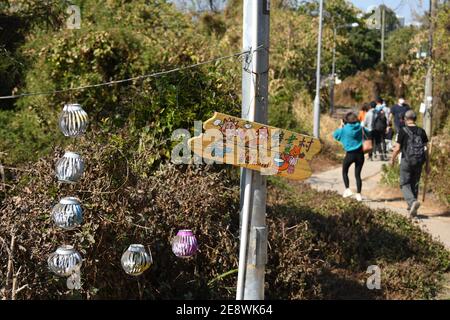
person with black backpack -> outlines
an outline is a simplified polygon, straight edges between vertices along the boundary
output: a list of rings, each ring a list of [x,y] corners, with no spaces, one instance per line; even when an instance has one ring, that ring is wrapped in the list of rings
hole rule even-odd
[[[423,164],[425,163],[428,156],[427,149],[428,138],[426,132],[415,124],[417,116],[413,110],[410,110],[405,113],[405,126],[400,129],[398,135],[396,144],[394,148],[391,162],[394,166],[396,158],[400,152],[402,153],[400,167],[400,186],[406,202],[407,202],[410,216],[412,218],[416,217],[420,204],[418,200],[418,193],[419,185]]]
[[[386,161],[386,151],[385,136],[388,125],[388,120],[385,114],[384,110],[381,109],[381,110],[375,113],[375,117],[373,127],[374,134],[375,140],[375,149],[374,151],[375,157],[377,152],[379,152],[381,161]]]

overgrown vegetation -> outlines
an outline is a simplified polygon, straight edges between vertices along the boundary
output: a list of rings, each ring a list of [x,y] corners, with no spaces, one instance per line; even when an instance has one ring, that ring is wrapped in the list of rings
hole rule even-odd
[[[145,74],[190,64],[241,51],[242,1],[230,1],[224,12],[182,13],[164,0],[150,1],[111,1],[99,6],[98,1],[88,0],[74,1],[82,10],[82,29],[75,30],[66,29],[65,7],[58,1],[42,2],[36,0],[25,2],[10,0],[1,7],[5,19],[2,28],[10,34],[15,34],[13,41],[3,43],[6,54],[18,61],[4,59],[8,63],[0,66],[0,73],[10,82],[4,86],[4,94],[56,90]],[[1,156],[2,163],[15,164],[47,154],[53,146],[65,143],[57,134],[55,119],[63,104],[75,101],[82,104],[91,117],[93,126],[110,131],[126,126],[135,134],[131,139],[138,140],[143,133],[152,141],[165,140],[175,127],[190,128],[194,120],[204,120],[216,110],[238,115],[240,103],[240,61],[230,60],[153,79],[55,95],[2,101],[2,107],[15,110],[10,114],[5,114],[2,118],[0,149],[7,153]],[[271,40],[270,100],[273,107],[270,116],[270,123],[305,133],[312,131],[309,119],[303,119],[304,114],[292,109],[294,104],[302,111],[311,107],[314,88],[317,28],[318,19],[306,5],[295,10],[281,1],[272,3]],[[379,47],[372,43],[377,37],[355,37],[344,28],[338,35],[338,68],[347,75],[374,63],[365,61],[374,58],[373,52],[363,46]],[[334,23],[341,24],[357,21],[355,8],[342,0],[327,1],[327,9],[334,15]],[[331,71],[332,25],[330,20],[324,27],[323,64],[325,73]],[[321,103],[326,111],[328,103],[326,89]],[[170,147],[163,141],[160,144],[163,156]],[[16,65],[17,79],[13,78],[10,67]],[[19,139],[25,142],[23,146],[14,146]]]
[[[170,136],[175,128],[191,128],[194,120],[206,120],[215,110],[239,116],[241,60],[231,59],[160,77],[80,91],[0,101],[0,165],[1,190],[0,197],[0,251],[5,252],[13,233],[17,242],[13,262],[18,276],[18,286],[28,285],[16,296],[22,299],[98,299],[102,298],[191,299],[233,298],[237,263],[238,209],[237,171],[220,167],[175,167],[167,163],[171,146]],[[0,22],[3,31],[0,46],[0,94],[49,91],[120,79],[184,66],[241,51],[242,1],[231,0],[223,12],[183,13],[165,0],[108,1],[74,0],[82,9],[82,29],[72,30],[65,29],[65,8],[60,1],[10,0],[1,3]],[[270,244],[267,284],[268,298],[283,299],[364,298],[389,299],[433,298],[439,288],[441,274],[449,269],[448,251],[406,220],[390,212],[372,210],[331,193],[319,193],[302,185],[294,188],[277,179],[271,179],[268,213]],[[318,19],[312,15],[313,7],[306,5],[295,8],[281,0],[272,2],[271,19],[270,124],[304,133],[311,133]],[[353,7],[343,0],[329,0],[326,5],[338,24],[360,21],[361,29],[351,31],[343,29],[338,34],[338,69],[343,76],[351,76],[375,64],[378,48],[378,33],[364,27]],[[64,242],[74,244],[85,258],[82,270],[82,291],[67,291],[64,280],[55,277],[47,270],[46,256]],[[79,196],[85,209],[85,223],[80,229],[68,232],[57,231],[49,216],[52,207],[63,195]],[[79,140],[64,139],[57,129],[57,116],[64,103],[81,103],[91,119],[87,136]],[[156,263],[139,279],[127,277],[120,267],[120,256],[129,244],[141,242],[151,248]],[[87,162],[87,169],[82,181],[75,186],[59,185],[54,177],[54,164],[65,150],[79,151]],[[180,261],[171,253],[169,241],[178,228],[191,227],[198,236],[201,248],[197,257]],[[382,291],[368,291],[365,285],[367,266],[378,264],[384,272]],[[325,141],[324,156],[335,157],[337,148],[326,140],[338,124],[325,114],[321,122],[321,134]],[[328,20],[324,28],[323,73],[331,70],[332,26]],[[0,256],[0,288],[5,285],[8,254]],[[325,87],[321,99],[324,113],[327,109],[328,99]],[[440,29],[440,39],[445,40],[445,32]],[[445,164],[448,154],[438,160]]]
[[[53,155],[15,172],[11,179],[15,186],[8,190],[1,209],[0,236],[0,249],[9,244],[11,233],[15,234],[14,271],[20,269],[17,286],[29,285],[16,296],[21,299],[204,299],[233,299],[236,274],[232,272],[225,276],[221,276],[237,268],[238,221],[239,195],[237,175],[222,168],[163,165],[146,178],[141,178],[151,170],[141,165],[139,155],[129,156],[126,152],[127,147],[117,143],[101,144],[91,143],[91,134],[78,143],[89,166],[79,189],[57,184],[52,166],[62,153],[63,149],[55,149]],[[271,179],[268,195],[269,259],[266,278],[267,298],[278,299],[394,299],[433,298],[440,288],[441,275],[450,268],[450,254],[429,235],[403,217],[387,211],[374,211],[354,201],[345,200],[334,192],[320,193],[304,185],[290,186],[280,179]],[[59,244],[71,243],[82,253],[84,260],[82,270],[82,291],[70,291],[65,288],[65,280],[52,275],[47,269],[46,258]],[[52,207],[60,197],[70,195],[80,197],[85,211],[84,224],[78,230],[63,232],[54,226],[49,216]],[[142,243],[153,251],[154,264],[150,270],[138,278],[127,276],[120,267],[120,256],[130,243]],[[177,229],[191,227],[198,236],[201,249],[196,256],[188,260],[177,259],[171,252],[170,240]],[[378,265],[382,271],[382,290],[367,290],[365,282],[367,278],[366,270],[369,265]],[[4,284],[8,255],[2,254],[0,258],[0,281]]]

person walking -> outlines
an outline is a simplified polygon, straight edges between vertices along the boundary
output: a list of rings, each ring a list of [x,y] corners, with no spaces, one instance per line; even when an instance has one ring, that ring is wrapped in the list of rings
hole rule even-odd
[[[368,110],[365,116],[364,122],[363,125],[365,129],[367,129],[370,134],[371,140],[372,138],[373,145],[375,145],[375,139],[373,129],[373,125],[374,121],[375,113],[376,102],[372,101],[368,106]],[[373,160],[373,153],[371,150],[368,155],[369,159],[369,160]]]
[[[392,157],[391,164],[394,165],[397,156],[401,152],[402,160],[400,164],[400,185],[404,198],[408,205],[408,210],[411,218],[416,217],[420,204],[418,200],[418,193],[419,185],[423,164],[425,163],[428,156],[428,149],[427,147],[428,139],[426,131],[416,125],[417,116],[413,110],[408,110],[405,114],[405,125],[400,129],[394,149]]]
[[[387,152],[391,152],[393,147],[392,142],[393,137],[393,133],[392,122],[389,121],[388,126],[386,130],[385,139],[386,148]]]
[[[386,130],[388,126],[390,113],[390,108],[388,108],[385,102],[381,97],[377,97],[375,101],[374,113],[372,119],[373,126],[372,137],[373,135],[374,155],[376,159],[378,153],[380,156],[380,160],[386,161],[386,149],[385,138]]]
[[[377,106],[377,111],[382,110],[383,110],[385,115],[387,119],[389,119],[391,111],[389,107],[387,105],[385,100],[380,97],[379,96],[376,100]]]
[[[407,111],[411,109],[406,103],[404,99],[400,98],[397,104],[391,108],[390,116],[388,117],[390,122],[391,121],[393,120],[396,134],[398,134],[403,126],[405,126],[405,121],[404,116]]]
[[[343,194],[343,198],[351,197],[353,193],[350,188],[348,173],[351,164],[355,163],[355,175],[357,187],[357,192],[355,196],[356,200],[362,201],[361,190],[362,192],[362,185],[361,172],[365,161],[363,149],[363,144],[364,136],[369,137],[370,133],[368,129],[363,127],[359,121],[357,116],[354,112],[350,112],[345,115],[340,128],[334,131],[333,135],[334,139],[342,144],[346,153],[343,163],[342,170],[344,184],[346,189]]]
[[[359,112],[358,116],[358,120],[363,124],[367,113],[369,109],[369,104],[365,103],[364,103]]]
[[[388,121],[385,115],[385,111],[381,108],[376,114],[373,127],[373,131],[372,131],[375,137],[375,145],[374,143],[375,149],[374,151],[375,155],[378,151],[379,152],[381,161],[386,161],[386,149],[385,138],[386,132],[388,125]]]

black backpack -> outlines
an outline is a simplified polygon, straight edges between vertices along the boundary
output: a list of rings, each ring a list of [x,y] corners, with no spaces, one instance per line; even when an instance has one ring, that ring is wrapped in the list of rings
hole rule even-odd
[[[408,140],[407,145],[404,151],[405,153],[405,159],[409,165],[414,166],[422,165],[426,159],[426,155],[425,151],[424,144],[420,135],[414,133],[406,126],[402,128],[408,136]],[[418,133],[420,129],[416,132]]]
[[[387,127],[387,121],[386,117],[384,113],[378,112],[375,119],[373,129],[379,132],[385,132]]]

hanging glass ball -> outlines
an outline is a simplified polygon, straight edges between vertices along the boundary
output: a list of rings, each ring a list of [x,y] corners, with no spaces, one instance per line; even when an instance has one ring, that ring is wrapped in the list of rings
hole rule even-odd
[[[149,268],[153,262],[152,258],[151,253],[147,253],[143,245],[139,244],[131,244],[128,248],[123,254],[121,258],[121,263],[122,267],[126,273],[130,275],[137,276],[141,274]]]
[[[56,176],[60,182],[69,183],[76,183],[81,177],[84,171],[84,162],[80,155],[76,153],[72,152],[65,152],[64,156],[57,161],[56,166]]]
[[[80,254],[75,250],[73,246],[68,245],[61,246],[53,253],[48,257],[48,266],[50,270],[54,273],[59,276],[69,276],[81,268],[82,262],[82,258]]]
[[[66,197],[61,199],[59,203],[55,205],[52,211],[52,218],[54,222],[57,226],[66,230],[70,230],[80,226],[83,221],[83,210],[80,203],[78,199],[73,197]]]
[[[88,122],[88,117],[86,112],[82,108],[80,104],[65,104],[62,112],[59,117],[59,126],[63,134],[68,137],[76,137],[81,135],[85,133],[87,128]]]
[[[178,257],[183,258],[187,258],[192,256],[196,253],[198,249],[198,245],[197,240],[195,236],[191,230],[179,230],[177,234],[174,238],[172,242],[172,250],[174,254]]]

